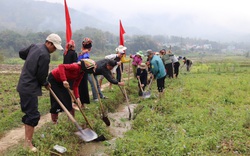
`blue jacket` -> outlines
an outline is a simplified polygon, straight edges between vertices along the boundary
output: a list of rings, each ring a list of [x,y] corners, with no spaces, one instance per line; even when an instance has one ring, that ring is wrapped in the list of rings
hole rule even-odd
[[[165,76],[166,76],[165,66],[164,65],[161,58],[158,56],[154,55],[150,61],[150,67],[151,65],[150,70],[152,74],[153,74],[156,79],[159,79],[164,77]]]
[[[89,59],[90,57],[89,53],[88,52],[83,54],[82,54],[78,56],[78,61],[80,61],[82,59]]]

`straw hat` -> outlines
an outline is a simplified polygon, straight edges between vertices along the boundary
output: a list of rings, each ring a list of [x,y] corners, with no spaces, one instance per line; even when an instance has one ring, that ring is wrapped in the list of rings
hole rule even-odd
[[[155,55],[160,55],[160,53],[159,52],[155,52]]]
[[[137,66],[141,69],[146,69],[147,67],[145,63],[141,63],[141,64]]]
[[[135,54],[140,56],[143,57],[144,56],[142,51],[139,51]]]
[[[114,50],[117,52],[124,53],[124,49],[125,50],[128,48],[122,45],[120,45]]]

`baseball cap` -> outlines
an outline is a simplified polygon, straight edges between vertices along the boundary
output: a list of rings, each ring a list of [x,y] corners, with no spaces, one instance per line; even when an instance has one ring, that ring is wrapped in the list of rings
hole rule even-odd
[[[46,39],[48,41],[53,43],[56,48],[56,49],[61,50],[63,50],[63,47],[61,45],[61,41],[62,41],[59,35],[53,33],[49,35]]]

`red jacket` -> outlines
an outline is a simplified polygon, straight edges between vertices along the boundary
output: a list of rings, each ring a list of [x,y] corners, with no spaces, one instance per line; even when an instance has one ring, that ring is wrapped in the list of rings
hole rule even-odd
[[[51,71],[52,74],[56,80],[56,81],[61,82],[70,80],[73,81],[73,90],[76,98],[79,98],[79,94],[78,87],[84,74],[84,73],[81,68],[81,65],[80,65],[76,63],[71,63],[73,64],[61,64],[56,68]]]

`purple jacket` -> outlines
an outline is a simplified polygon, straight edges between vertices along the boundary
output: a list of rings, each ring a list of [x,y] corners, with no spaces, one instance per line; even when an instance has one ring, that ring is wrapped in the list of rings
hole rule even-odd
[[[142,58],[137,55],[132,55],[131,57],[133,60],[132,65],[137,66],[142,63]]]

